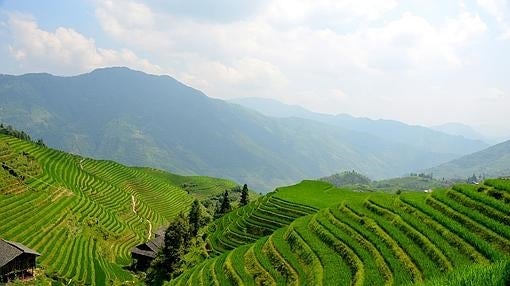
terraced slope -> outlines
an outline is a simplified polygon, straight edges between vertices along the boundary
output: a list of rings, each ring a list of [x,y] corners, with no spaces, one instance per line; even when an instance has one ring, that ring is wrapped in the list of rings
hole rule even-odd
[[[0,237],[6,239],[20,242],[42,254],[37,263],[49,275],[72,280],[81,284],[94,284],[103,285],[111,282],[132,280],[132,276],[122,267],[130,263],[129,250],[137,244],[146,241],[159,226],[165,224],[181,211],[187,211],[193,199],[179,186],[161,176],[156,176],[137,168],[131,168],[109,161],[100,161],[84,158],[38,146],[32,143],[11,137],[0,135],[0,218]]]
[[[207,284],[228,285],[397,285],[435,281],[445,281],[443,277],[450,277],[460,285],[465,281],[455,269],[471,269],[465,274],[479,281],[499,281],[501,286],[510,281],[508,267],[510,259],[510,206],[505,196],[509,194],[510,180],[489,180],[486,185],[458,185],[450,189],[436,190],[431,193],[408,193],[397,195],[382,193],[362,193],[333,188],[327,184],[307,181],[292,187],[282,188],[272,195],[271,199],[281,199],[293,204],[307,203],[320,211],[298,218],[289,225],[278,229],[270,235],[258,239],[252,243],[243,245],[203,262],[168,284],[173,285],[202,285]],[[472,272],[488,266],[490,270],[477,273]],[[506,271],[498,276],[493,274],[502,269]],[[236,221],[231,221],[229,225],[234,225]]]
[[[275,230],[288,225],[297,218],[318,211],[313,207],[287,201],[277,197],[272,194],[269,194],[258,199],[247,206],[236,210],[211,223],[206,231],[208,239],[208,243],[214,254],[219,254],[243,245],[254,242],[261,237],[272,234]]]
[[[151,168],[138,168],[141,171],[160,178],[182,188],[195,198],[202,200],[214,196],[222,194],[226,190],[232,189],[238,185],[234,182],[227,179],[222,179],[204,176],[182,176]]]

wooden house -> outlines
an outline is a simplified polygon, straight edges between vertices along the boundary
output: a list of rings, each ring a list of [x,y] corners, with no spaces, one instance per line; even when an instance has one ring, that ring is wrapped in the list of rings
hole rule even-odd
[[[36,266],[36,258],[41,255],[33,250],[19,243],[5,240],[0,240],[0,282],[5,282],[17,278],[24,279],[28,277],[32,277]]]
[[[145,243],[139,245],[135,247],[131,250],[131,255],[133,259],[133,263],[132,265],[134,269],[140,271],[144,271],[148,269],[152,261],[156,258],[157,254],[161,251],[164,246],[164,240],[165,228],[160,228],[155,234],[155,238],[152,239]]]

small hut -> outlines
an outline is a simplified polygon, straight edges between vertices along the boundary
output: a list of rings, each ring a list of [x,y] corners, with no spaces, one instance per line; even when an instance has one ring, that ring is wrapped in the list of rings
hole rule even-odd
[[[36,258],[41,255],[33,250],[19,243],[0,239],[0,282],[6,282],[13,279],[18,278],[24,279],[28,277],[32,277],[36,266]]]
[[[131,255],[133,259],[133,267],[135,270],[144,271],[148,269],[151,262],[155,259],[157,255],[164,246],[164,236],[158,236],[145,243],[139,245],[135,247],[131,250]]]

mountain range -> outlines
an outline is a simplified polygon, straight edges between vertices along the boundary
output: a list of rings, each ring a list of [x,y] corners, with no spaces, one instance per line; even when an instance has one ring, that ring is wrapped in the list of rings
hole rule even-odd
[[[381,119],[377,120],[356,117],[346,114],[333,115],[313,112],[297,105],[288,105],[272,99],[260,98],[240,98],[229,101],[255,110],[269,116],[283,118],[294,117],[308,119],[354,131],[361,132],[382,138],[397,143],[408,145],[424,151],[431,152],[453,154],[467,154],[489,146],[479,138],[474,138],[464,137],[459,134],[453,134],[420,126],[406,124],[398,121]]]
[[[471,154],[462,157],[440,165],[425,171],[433,174],[437,178],[453,178],[464,179],[473,175],[491,177],[510,176],[510,140],[490,147],[484,150]]]
[[[346,115],[331,116],[306,112],[300,116],[279,116],[275,114],[263,114],[235,104],[212,98],[168,76],[156,76],[124,68],[102,68],[79,76],[61,77],[48,74],[0,75],[0,121],[27,131],[35,138],[43,138],[47,145],[66,151],[96,158],[115,160],[125,164],[156,167],[183,174],[199,174],[232,179],[240,183],[247,183],[256,190],[265,192],[277,186],[291,183],[306,178],[317,178],[344,170],[355,170],[377,179],[392,177],[434,166],[487,147],[484,142],[446,134],[423,127],[407,125],[396,121],[356,118]]]

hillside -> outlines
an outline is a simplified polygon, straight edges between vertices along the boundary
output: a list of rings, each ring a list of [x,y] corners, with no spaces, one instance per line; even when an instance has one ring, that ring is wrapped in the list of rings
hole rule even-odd
[[[425,172],[432,172],[436,178],[456,178],[465,179],[475,174],[478,176],[482,175],[486,177],[491,177],[510,176],[510,141],[507,141],[488,148],[482,151],[471,154],[427,170]]]
[[[382,119],[376,120],[354,117],[347,114],[332,115],[313,112],[299,106],[285,104],[272,99],[256,98],[238,98],[230,101],[232,102],[257,111],[267,115],[281,118],[294,117],[308,119],[368,134],[394,142],[411,146],[420,150],[429,152],[460,155],[458,154],[467,154],[481,150],[489,146],[478,138],[465,138],[457,134],[451,135],[446,132],[442,132],[421,126],[411,125],[392,120],[386,120]]]
[[[381,122],[365,121],[368,127],[348,120],[336,125],[315,120],[296,118],[270,118],[242,107],[212,98],[167,76],[155,76],[123,68],[105,68],[77,76],[61,77],[44,74],[29,74],[18,76],[0,75],[0,121],[27,131],[36,138],[43,138],[48,145],[62,150],[95,158],[112,160],[129,165],[154,167],[186,175],[203,175],[229,178],[241,183],[247,183],[256,191],[269,191],[280,185],[294,183],[304,178],[315,178],[325,176],[339,170],[355,170],[376,179],[394,177],[409,172],[431,167],[485,147],[483,143],[450,136],[423,128],[416,132],[398,131],[404,129],[417,130],[416,128],[393,122],[388,123],[402,128],[379,128]]]
[[[334,186],[339,187],[346,187],[362,191],[381,191],[390,192],[413,191],[421,191],[449,186],[449,182],[437,180],[423,174],[416,174],[408,176],[394,178],[375,181],[370,180],[368,177],[353,171],[346,171],[336,174],[318,179],[320,180],[329,183]]]
[[[173,175],[160,171],[127,167],[111,161],[98,161],[46,148],[27,141],[4,135],[0,135],[0,225],[0,238],[20,242],[42,254],[38,262],[45,274],[53,278],[71,280],[79,284],[90,284],[103,285],[107,283],[132,281],[133,277],[124,267],[131,263],[130,252],[132,247],[149,239],[160,226],[165,225],[177,214],[188,209],[193,199],[194,194],[189,195],[181,186],[181,181],[191,184],[198,190],[228,189],[234,182],[225,180],[201,177],[179,177],[179,182],[165,178]]]
[[[334,174],[330,176],[325,177],[318,179],[321,181],[327,182],[334,186],[339,187],[351,185],[370,185],[372,182],[369,178],[365,176],[354,171],[345,171],[340,173]]]
[[[219,221],[229,221],[223,226],[215,222],[216,226],[208,231],[214,234],[210,239],[216,251],[216,255],[190,269],[168,284],[173,285],[203,285],[211,282],[217,285],[263,284],[292,285],[404,285],[412,283],[431,285],[463,285],[467,282],[488,285],[507,285],[510,280],[510,192],[510,180],[489,180],[485,186],[457,185],[450,189],[438,189],[431,193],[417,192],[395,194],[354,192],[347,189],[337,189],[326,183],[315,181],[305,181],[294,186],[280,188],[262,200],[256,201]],[[258,233],[246,231],[249,226],[272,231]]]

